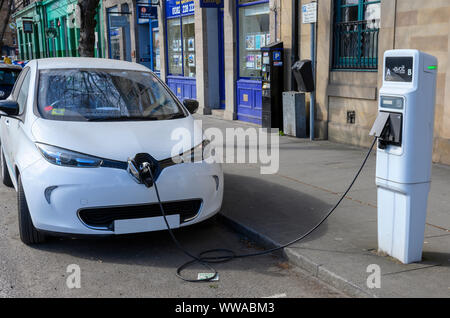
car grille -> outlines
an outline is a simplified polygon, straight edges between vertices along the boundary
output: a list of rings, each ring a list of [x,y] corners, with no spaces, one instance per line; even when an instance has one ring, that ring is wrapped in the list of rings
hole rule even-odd
[[[121,220],[143,218],[162,216],[159,203],[154,203],[152,204],[122,206],[112,207],[90,208],[79,210],[78,214],[83,223],[91,227],[106,229],[112,229],[115,220]],[[171,215],[180,214],[180,223],[184,223],[190,221],[198,215],[202,203],[202,199],[194,199],[196,200],[191,200],[168,202],[163,202],[164,211],[166,215]]]

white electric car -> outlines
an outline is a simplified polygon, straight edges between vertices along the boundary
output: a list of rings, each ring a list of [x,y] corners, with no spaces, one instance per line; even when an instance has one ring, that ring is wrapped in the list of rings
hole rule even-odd
[[[25,244],[41,243],[48,234],[93,235],[111,235],[153,231],[167,229],[162,217],[154,187],[149,188],[137,182],[129,168],[129,159],[143,153],[151,155],[156,164],[154,174],[169,224],[173,228],[194,224],[211,217],[220,210],[223,196],[223,172],[220,164],[207,163],[206,152],[208,142],[191,115],[199,107],[195,100],[185,100],[182,104],[159,78],[147,68],[139,64],[105,59],[83,58],[56,58],[30,61],[21,73],[9,98],[0,102],[1,120],[1,162],[2,180],[5,185],[14,186],[17,192],[20,237]]]

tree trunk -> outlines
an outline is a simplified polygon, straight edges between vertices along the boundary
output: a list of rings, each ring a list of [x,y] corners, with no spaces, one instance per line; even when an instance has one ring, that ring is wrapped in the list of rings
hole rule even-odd
[[[99,3],[99,0],[78,0],[78,6],[80,10],[80,35],[79,46],[78,51],[80,56],[85,57],[94,57],[95,53],[95,30],[97,23],[95,19],[96,14]]]
[[[12,13],[13,3],[14,0],[9,0],[7,3],[8,9],[6,17],[5,16],[3,22],[2,20],[3,25],[2,26],[0,29],[0,52],[3,46],[4,42],[5,41],[3,41],[6,30],[10,22],[10,18]],[[4,2],[4,0],[2,0],[1,3],[0,10],[2,9]]]

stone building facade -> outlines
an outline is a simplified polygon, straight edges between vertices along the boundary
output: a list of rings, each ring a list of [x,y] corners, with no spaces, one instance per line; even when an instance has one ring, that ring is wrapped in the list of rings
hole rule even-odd
[[[368,146],[370,142],[369,131],[377,115],[378,94],[382,81],[382,58],[385,50],[408,48],[421,50],[438,57],[439,65],[434,148],[434,161],[450,165],[450,95],[450,40],[450,2],[446,0],[421,1],[417,0],[317,0],[318,10],[318,21],[316,27],[317,44],[315,130],[315,137],[358,146]],[[152,22],[158,31],[158,45],[151,48],[158,51],[158,74],[180,98],[197,98],[200,103],[200,112],[204,114],[213,113],[229,120],[244,120],[261,124],[261,81],[256,64],[251,57],[258,59],[257,45],[255,39],[265,44],[282,40],[284,47],[285,91],[292,90],[291,74],[292,56],[304,59],[311,59],[310,47],[311,25],[302,23],[302,6],[312,0],[245,0],[219,0],[220,8],[201,7],[199,0],[168,0],[159,2],[157,21]],[[142,42],[139,29],[135,23],[136,32],[131,31],[131,60],[139,62]],[[104,5],[105,11],[109,7],[120,0],[107,0]],[[130,2],[131,16],[137,14],[135,3]],[[298,15],[292,14],[297,5]],[[243,65],[253,68],[250,72]],[[293,32],[295,24],[299,30]],[[129,21],[136,23],[136,17]]]
[[[318,0],[317,45],[317,73],[316,136],[334,141],[361,146],[366,146],[370,144],[368,133],[377,115],[377,95],[382,83],[382,56],[387,49],[418,49],[437,57],[439,62],[436,107],[433,161],[450,165],[450,1],[444,0],[423,1],[419,0],[381,0],[369,20],[376,19],[375,24],[379,24],[377,50],[378,61],[376,69],[336,69],[334,64],[336,59],[335,53],[336,29],[340,27],[336,18],[337,10],[346,11],[345,7],[336,8],[337,3],[346,4],[362,4],[357,0]],[[310,58],[310,28],[301,24],[300,47],[300,58]],[[354,122],[347,122],[348,114],[354,114]],[[302,4],[311,2],[309,0],[301,0]],[[353,12],[346,12],[350,17]]]
[[[224,0],[218,1],[184,0],[167,0],[142,2],[135,0],[103,0],[101,7],[101,35],[97,38],[103,49],[103,56],[141,63],[156,72],[181,100],[192,98],[199,100],[201,113],[217,115],[229,120],[244,120],[261,125],[262,86],[261,47],[281,40],[284,46],[284,91],[292,90],[291,65],[296,59],[310,59],[311,25],[302,23],[302,6],[314,0]],[[382,81],[382,58],[385,51],[391,49],[418,49],[436,56],[439,60],[433,161],[450,165],[450,0],[317,0],[318,14],[316,29],[316,71],[315,137],[360,146],[368,146],[370,142],[369,131],[377,115],[378,94]],[[57,0],[70,3],[74,0]]]
[[[78,50],[80,34],[80,23],[79,18],[81,13],[77,4],[77,0],[40,0],[22,2],[22,6],[17,9],[12,16],[15,22],[16,29],[17,43],[19,51],[18,59],[27,60],[51,57],[72,57],[79,56]],[[103,22],[102,5],[102,1],[100,1],[96,16],[97,25],[95,31],[95,46],[94,53],[96,57],[104,57]]]

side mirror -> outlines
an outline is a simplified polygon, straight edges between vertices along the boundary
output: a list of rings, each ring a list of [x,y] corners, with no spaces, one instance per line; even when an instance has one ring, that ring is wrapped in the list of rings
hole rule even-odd
[[[19,106],[17,102],[16,101],[8,100],[1,100],[0,103],[0,112],[2,112],[10,116],[14,116],[19,114]]]
[[[189,99],[185,99],[183,102],[184,105],[191,114],[194,114],[197,110],[199,106],[199,104],[197,100]]]

